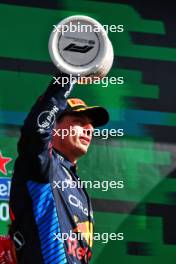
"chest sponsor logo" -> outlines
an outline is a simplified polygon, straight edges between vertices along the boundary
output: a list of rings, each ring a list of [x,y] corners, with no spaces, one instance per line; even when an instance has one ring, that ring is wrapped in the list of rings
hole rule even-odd
[[[84,238],[89,246],[92,247],[93,243],[93,224],[91,222],[87,221],[83,222],[81,222],[77,223],[77,227],[73,230],[74,232],[81,233],[83,238]]]
[[[70,204],[75,207],[82,211],[82,213],[86,215],[87,217],[88,215],[88,208],[83,206],[83,203],[75,196],[71,194],[70,194],[68,198],[70,199],[68,199]]]
[[[68,250],[67,251],[68,255],[71,255],[81,261],[85,260],[84,261],[84,263],[89,263],[89,261],[91,257],[92,254],[88,247],[82,247],[79,245],[79,241],[77,239],[73,240],[72,239],[68,239],[67,242],[68,246]]]

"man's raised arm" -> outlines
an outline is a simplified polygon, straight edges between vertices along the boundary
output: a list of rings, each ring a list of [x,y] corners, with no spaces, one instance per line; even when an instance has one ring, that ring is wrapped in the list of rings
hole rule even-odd
[[[70,93],[73,87],[73,82],[71,83],[69,82],[63,86],[61,84],[61,78],[68,78],[69,81],[69,75],[63,74],[61,72],[61,75],[56,77],[59,78],[60,84],[52,80],[49,86],[45,92],[42,96],[38,98],[24,122],[24,124],[21,130],[21,136],[18,145],[18,150],[19,156],[26,157],[26,158],[35,159],[37,154],[38,156],[44,152],[46,153],[42,157],[48,158],[49,151],[51,147],[52,130],[53,130],[56,120],[59,116],[65,109],[67,104],[66,100]]]

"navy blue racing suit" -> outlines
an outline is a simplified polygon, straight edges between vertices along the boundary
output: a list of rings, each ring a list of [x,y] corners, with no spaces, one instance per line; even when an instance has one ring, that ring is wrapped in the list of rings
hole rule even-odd
[[[74,183],[80,183],[80,180],[76,173],[76,167],[60,153],[52,147],[51,141],[53,129],[57,119],[65,109],[67,104],[67,97],[73,88],[73,84],[68,84],[63,87],[51,83],[45,93],[37,100],[24,122],[21,132],[21,136],[18,145],[18,156],[15,163],[10,195],[10,210],[12,222],[9,232],[15,244],[18,261],[19,264],[61,264],[65,263],[72,264],[89,263],[91,256],[92,239],[91,235],[93,231],[93,218],[91,202],[84,187],[80,187],[73,188]],[[61,187],[63,182],[67,182],[68,186],[63,190]],[[78,236],[83,233],[83,236]]]

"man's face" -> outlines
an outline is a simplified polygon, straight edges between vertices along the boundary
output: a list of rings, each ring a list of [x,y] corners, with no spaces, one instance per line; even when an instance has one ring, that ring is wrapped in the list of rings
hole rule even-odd
[[[60,121],[57,124],[55,129],[59,132],[54,136],[53,137],[53,146],[64,154],[68,158],[72,159],[76,159],[83,155],[87,152],[89,146],[92,139],[93,127],[91,123],[91,121],[86,115],[76,113],[78,114],[68,114],[62,117]]]

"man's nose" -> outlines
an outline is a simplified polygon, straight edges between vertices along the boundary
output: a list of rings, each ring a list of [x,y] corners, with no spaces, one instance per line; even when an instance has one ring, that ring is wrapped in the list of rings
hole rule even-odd
[[[84,125],[83,129],[85,134],[88,136],[92,135],[93,131],[94,130],[92,125],[89,123],[85,125]]]

